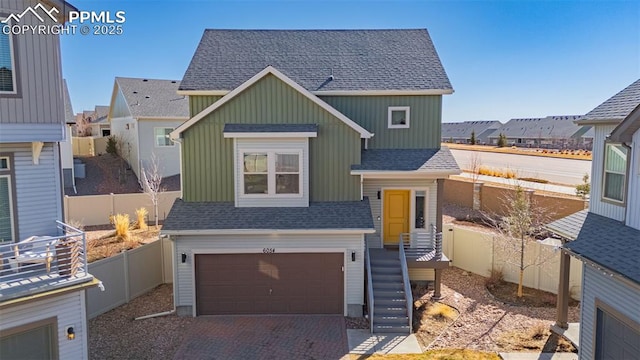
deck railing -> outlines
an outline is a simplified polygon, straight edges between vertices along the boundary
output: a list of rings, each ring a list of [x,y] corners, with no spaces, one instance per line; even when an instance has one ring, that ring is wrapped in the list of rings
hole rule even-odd
[[[408,233],[400,233],[400,244],[402,244],[405,249],[417,250],[425,252],[429,252],[434,251],[434,259],[439,260],[442,258],[442,233],[437,231],[436,227],[432,225],[430,231],[422,229],[417,229]]]
[[[365,246],[365,258],[367,275],[367,279],[368,307],[368,313],[371,333],[375,332],[374,331],[374,323],[373,325],[374,317],[374,298],[372,280],[371,263],[370,254],[368,246]]]
[[[413,297],[409,277],[408,268],[405,251],[405,248],[402,244],[403,239],[401,235],[400,237],[399,256],[402,272],[406,304],[407,312],[409,327],[409,333],[412,333],[413,299]]]
[[[58,283],[62,280],[87,276],[86,238],[84,232],[60,221],[56,221],[58,235],[50,236],[32,236],[18,242],[6,243],[0,243],[0,289],[7,293],[11,290],[17,290],[21,287],[35,288],[42,289],[42,286],[46,286],[46,282]]]

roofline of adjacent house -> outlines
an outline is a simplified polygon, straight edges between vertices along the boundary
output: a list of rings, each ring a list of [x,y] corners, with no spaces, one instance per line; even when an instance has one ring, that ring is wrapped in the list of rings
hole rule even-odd
[[[455,93],[453,89],[427,89],[423,90],[324,90],[310,91],[310,93],[319,96],[393,96],[424,95],[447,95]],[[178,90],[177,95],[196,96],[223,96],[229,93],[229,90]]]
[[[407,178],[423,178],[426,176],[429,178],[437,179],[438,178],[445,178],[451,175],[458,175],[462,173],[461,169],[455,170],[441,170],[437,171],[423,170],[399,171],[393,170],[394,171],[371,170],[351,170],[351,175],[363,175],[366,179],[367,177],[374,178],[396,178],[400,176]]]
[[[136,117],[132,117],[138,120],[187,120],[190,118],[187,116],[140,116]]]
[[[160,234],[171,235],[185,236],[196,235],[238,235],[261,234],[312,234],[371,234],[377,231],[373,228],[359,228],[357,229],[214,229],[192,230],[167,230],[161,229]]]
[[[0,309],[3,308],[16,305],[21,305],[26,303],[64,294],[75,291],[82,290],[100,285],[101,281],[95,277],[91,277],[85,281],[62,287],[58,287],[53,289],[29,295],[8,299],[9,300],[0,301]]]
[[[640,105],[638,105],[617,127],[612,131],[609,137],[611,141],[624,143],[628,143],[632,142],[633,134],[640,129]]]
[[[575,124],[580,125],[601,125],[614,124],[614,125],[619,123],[624,119],[622,118],[592,118],[590,119],[583,119],[574,121]]]
[[[616,277],[620,281],[635,288],[640,290],[640,284],[626,276],[605,266],[582,255],[570,249],[563,246],[562,250],[577,258],[579,260],[589,264],[589,265],[594,267],[599,268],[600,271],[604,271],[609,273]]]
[[[272,66],[267,67],[249,79],[239,86],[222,97],[222,98],[206,108],[192,118],[181,125],[169,134],[173,141],[181,136],[179,135],[206,116],[225,104],[236,96],[267,75],[271,74],[275,76],[325,110],[335,117],[339,119],[354,130],[361,134],[361,138],[369,139],[374,135],[319,98],[285,75]]]

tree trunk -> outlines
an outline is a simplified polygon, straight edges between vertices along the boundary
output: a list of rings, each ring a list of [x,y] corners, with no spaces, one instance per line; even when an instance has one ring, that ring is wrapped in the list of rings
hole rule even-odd
[[[520,299],[523,295],[523,277],[524,271],[522,268],[519,273],[519,279],[517,295]]]

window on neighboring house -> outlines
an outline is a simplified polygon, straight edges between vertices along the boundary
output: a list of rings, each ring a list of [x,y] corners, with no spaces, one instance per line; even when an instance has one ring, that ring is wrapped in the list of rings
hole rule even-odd
[[[297,195],[301,194],[301,187],[300,183],[301,177],[300,169],[301,153],[297,152],[275,152],[243,152],[243,186],[245,195],[263,194],[266,195]]]
[[[410,107],[406,106],[393,106],[388,108],[388,128],[392,129],[395,128],[410,128]]]
[[[606,143],[605,148],[604,179],[603,180],[603,198],[609,200],[620,202],[624,202],[625,199],[628,155],[628,148],[620,144]]]
[[[13,55],[13,41],[12,36],[1,31],[0,32],[0,94],[16,94],[16,84],[15,63]],[[0,20],[4,20],[2,17]]]
[[[155,133],[155,143],[156,147],[161,147],[174,146],[174,142],[170,139],[170,133],[175,129],[171,128],[156,128],[154,129]]]
[[[15,240],[14,225],[13,203],[12,184],[12,175],[11,173],[9,157],[0,157],[0,243],[5,242],[11,242]]]

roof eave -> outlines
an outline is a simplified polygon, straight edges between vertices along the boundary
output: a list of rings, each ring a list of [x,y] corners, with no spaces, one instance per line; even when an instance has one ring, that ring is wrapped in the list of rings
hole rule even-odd
[[[633,134],[640,129],[640,104],[611,132],[609,139],[615,142],[628,143],[632,142]]]
[[[159,232],[164,235],[177,236],[204,235],[236,235],[259,234],[307,234],[311,233],[318,234],[371,234],[376,232],[375,228],[348,228],[346,229],[340,228],[334,229],[209,229],[187,230],[167,230],[163,229]]]
[[[351,170],[350,175],[360,175],[371,178],[395,178],[399,177],[410,178],[424,178],[431,179],[446,178],[451,175],[458,175],[462,173],[462,171],[458,169],[453,169],[449,170],[440,170],[436,171],[430,170],[412,170],[408,171],[390,170]]]
[[[583,119],[574,121],[575,124],[580,125],[609,125],[614,124],[614,125],[619,123],[624,119],[622,118],[591,118],[589,119]]]

